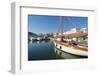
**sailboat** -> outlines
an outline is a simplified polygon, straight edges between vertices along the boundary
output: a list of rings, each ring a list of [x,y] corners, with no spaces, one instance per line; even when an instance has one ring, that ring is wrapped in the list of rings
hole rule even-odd
[[[83,32],[79,32],[67,34],[63,34],[63,28],[64,24],[63,26],[64,22],[63,24],[64,17],[62,16],[61,15],[60,20],[61,32],[57,34],[54,38],[51,38],[51,41],[52,39],[56,50],[56,51],[55,51],[58,55],[63,56],[63,51],[64,53],[64,54],[68,54],[68,53],[72,55],[83,57],[88,57],[88,45],[84,43],[88,41],[84,41],[87,39],[88,34]],[[58,50],[60,51],[58,53],[57,49]]]

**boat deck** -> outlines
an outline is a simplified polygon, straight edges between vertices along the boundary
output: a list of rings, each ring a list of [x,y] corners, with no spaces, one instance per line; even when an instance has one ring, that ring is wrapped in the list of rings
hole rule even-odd
[[[84,51],[88,51],[88,48],[86,47],[82,47],[81,45],[81,47],[77,45],[79,44],[75,45],[71,44],[72,43],[67,43],[60,41],[55,40],[52,38],[49,39],[57,43],[66,47],[69,47],[77,50]]]

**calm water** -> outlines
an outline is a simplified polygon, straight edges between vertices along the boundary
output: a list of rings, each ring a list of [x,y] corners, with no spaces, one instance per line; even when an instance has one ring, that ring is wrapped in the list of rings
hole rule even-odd
[[[29,42],[28,49],[28,60],[46,60],[50,59],[48,60],[53,59],[61,59],[61,57],[57,55],[54,51],[54,47],[53,42],[49,41],[45,41],[39,42],[41,41],[38,41],[34,42]]]
[[[59,59],[64,59],[60,56],[56,54],[58,53],[55,53],[55,50],[53,42],[49,41],[45,41],[39,42],[41,41],[37,41],[35,42],[29,42],[28,45],[28,59],[29,61],[34,60],[46,60]],[[80,58],[80,57],[68,54],[64,54],[63,52],[63,55],[65,55],[66,59],[71,59]],[[59,52],[59,51],[58,50],[58,52]]]

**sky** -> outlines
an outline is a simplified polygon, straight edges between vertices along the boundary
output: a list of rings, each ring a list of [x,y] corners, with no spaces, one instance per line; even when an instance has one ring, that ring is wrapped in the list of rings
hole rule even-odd
[[[62,17],[58,16],[50,16],[36,15],[28,15],[28,31],[31,32],[38,34],[39,33],[53,33],[58,32],[58,29],[62,26],[60,25],[61,19],[60,18]],[[64,16],[63,19],[63,28],[64,30],[63,31],[65,32],[71,29],[72,28],[87,28],[88,24],[88,17],[84,17],[72,16]]]

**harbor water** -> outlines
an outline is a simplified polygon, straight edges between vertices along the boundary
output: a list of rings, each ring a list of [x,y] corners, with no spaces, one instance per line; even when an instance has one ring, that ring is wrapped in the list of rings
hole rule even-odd
[[[68,53],[63,53],[63,56],[60,56],[57,54],[58,53],[54,51],[56,50],[57,51],[57,49],[55,49],[54,45],[53,42],[48,40],[49,41],[29,41],[28,46],[28,59],[29,61],[38,60],[49,60],[62,59],[74,59],[77,58],[75,59],[80,58],[82,57],[75,56]],[[58,51],[59,53],[59,50]],[[64,58],[65,57],[67,58]]]

